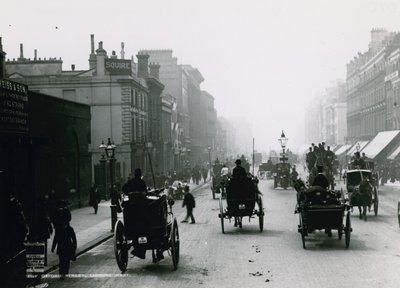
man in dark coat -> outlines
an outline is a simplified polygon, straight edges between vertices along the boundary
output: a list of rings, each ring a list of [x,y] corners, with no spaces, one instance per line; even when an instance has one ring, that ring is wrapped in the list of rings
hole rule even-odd
[[[325,189],[328,188],[329,184],[329,182],[325,175],[323,173],[323,166],[317,166],[317,169],[318,173],[316,177],[314,179],[312,183],[312,186],[319,186]]]
[[[182,207],[185,207],[186,205],[187,213],[185,219],[182,221],[180,222],[184,223],[188,222],[189,216],[191,219],[191,224],[195,224],[195,219],[193,215],[193,208],[195,208],[195,201],[194,197],[189,191],[189,186],[185,186],[185,192],[184,199],[182,203]]]
[[[134,172],[134,178],[130,179],[122,188],[123,192],[126,194],[130,193],[131,192],[146,192],[147,188],[145,181],[143,181],[141,177],[142,175],[141,169],[140,168],[136,168]]]
[[[146,195],[147,187],[145,182],[142,178],[142,173],[140,168],[136,168],[134,172],[134,178],[130,179],[127,183],[123,185],[122,190],[124,194],[129,194],[130,201],[131,200],[141,204],[146,205],[147,201]],[[131,253],[135,256],[140,258],[145,259],[146,250],[135,243],[134,244],[134,249]]]
[[[94,209],[94,213],[97,214],[98,209],[98,205],[100,202],[100,194],[97,187],[97,184],[93,184],[93,185],[90,189],[89,201],[89,205],[93,207]]]
[[[241,160],[239,159],[238,158],[235,162],[236,166],[237,167],[233,168],[232,174],[233,178],[245,178],[247,176],[246,171],[241,165]]]
[[[55,237],[54,237],[51,251],[54,253],[55,248],[57,247],[56,253],[58,254],[59,258],[59,272],[61,276],[61,280],[65,279],[65,275],[69,273],[70,262],[71,260],[76,261],[76,255],[75,257],[77,245],[76,235],[73,228],[69,224],[69,222],[65,222],[56,229]]]

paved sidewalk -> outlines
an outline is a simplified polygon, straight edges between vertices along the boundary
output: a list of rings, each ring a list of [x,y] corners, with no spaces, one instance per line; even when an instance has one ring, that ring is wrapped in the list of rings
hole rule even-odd
[[[91,207],[86,207],[70,211],[72,215],[71,225],[74,229],[77,237],[77,256],[82,254],[101,243],[114,236],[111,230],[111,218],[110,201],[102,201],[99,205],[97,214],[94,214],[94,209]],[[50,240],[49,238],[47,251],[48,259],[44,274],[46,274],[58,268],[58,255],[51,252],[51,246],[54,236],[54,232]],[[198,185],[191,183],[189,184],[191,192],[194,192],[210,181],[209,178],[206,183],[202,182]],[[117,217],[122,218],[122,213],[119,213]]]

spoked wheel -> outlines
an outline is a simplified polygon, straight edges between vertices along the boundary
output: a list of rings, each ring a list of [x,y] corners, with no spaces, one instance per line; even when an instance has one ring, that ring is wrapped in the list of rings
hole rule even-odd
[[[399,228],[400,226],[400,201],[398,201],[398,209],[397,210],[398,216]]]
[[[126,238],[124,234],[124,227],[123,223],[119,220],[118,220],[115,226],[114,233],[114,250],[116,259],[118,266],[121,271],[122,272],[126,271],[127,266],[128,262],[128,246]]]
[[[338,228],[338,239],[341,240],[342,239],[343,231],[345,228],[343,226],[342,224],[342,226]]]
[[[302,242],[303,248],[306,249],[305,243],[306,229],[305,225],[302,218],[302,213],[299,214],[300,226],[300,230]]]
[[[221,221],[221,225],[222,233],[224,233],[224,213],[223,208],[222,197],[222,193],[220,193],[219,198],[220,216],[219,214],[219,216]]]
[[[351,227],[350,213],[348,212],[346,216],[345,234],[345,240],[346,248],[348,248],[350,243],[351,233],[352,228]]]
[[[378,204],[379,202],[377,190],[375,187],[374,192],[374,205],[373,207],[375,216],[379,215],[378,214]]]
[[[263,204],[262,199],[259,195],[258,203],[259,209],[258,215],[259,219],[259,227],[261,233],[263,230],[264,221],[264,217]]]
[[[173,265],[173,269],[176,270],[178,266],[180,254],[180,245],[179,234],[178,225],[176,219],[177,218],[174,218],[172,226],[171,233],[170,246],[172,259]]]

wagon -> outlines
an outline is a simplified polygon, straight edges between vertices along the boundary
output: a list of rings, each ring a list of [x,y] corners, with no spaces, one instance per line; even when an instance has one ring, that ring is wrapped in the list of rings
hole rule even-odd
[[[306,250],[305,240],[309,233],[314,231],[323,229],[329,233],[333,230],[337,230],[339,240],[342,239],[343,234],[345,234],[345,245],[348,249],[350,242],[351,232],[352,232],[350,215],[351,207],[344,198],[341,191],[327,190],[317,186],[312,186],[302,191],[298,192],[298,201],[295,212],[299,214],[299,218],[298,231],[301,235],[303,247]]]
[[[379,215],[378,214],[378,204],[379,206],[378,190],[376,184],[378,182],[373,175],[372,171],[368,169],[355,169],[353,170],[348,170],[346,174],[347,180],[346,187],[350,200],[350,205],[359,207],[360,213],[360,219],[364,218],[365,221],[367,218],[366,209],[371,210],[372,205],[375,216]],[[368,179],[368,181],[363,183],[363,181]]]
[[[287,189],[290,185],[291,187],[290,178],[290,167],[291,167],[290,163],[277,163],[276,166],[274,176],[274,188],[281,187],[285,189]]]
[[[220,209],[219,216],[221,224],[222,233],[225,233],[224,221],[228,219],[230,223],[232,219],[235,221],[235,225],[242,229],[242,221],[243,217],[249,217],[249,223],[251,218],[258,217],[259,223],[259,229],[262,233],[264,222],[264,211],[262,199],[262,195],[259,191],[257,186],[258,180],[255,178],[246,177],[237,179],[233,178],[229,178],[226,188],[226,199],[227,207],[224,209],[223,197],[220,193],[219,204]]]
[[[172,206],[175,202],[171,199],[167,201],[166,195],[160,195],[159,191],[145,193],[130,193],[125,196],[122,204],[123,210],[123,221],[119,220],[116,222],[114,232],[114,250],[117,263],[119,268],[122,272],[126,271],[128,262],[128,253],[131,247],[138,247],[146,251],[152,249],[153,262],[158,262],[155,256],[157,251],[169,251],[172,257],[173,270],[178,268],[180,244],[178,226],[177,221],[172,212]]]

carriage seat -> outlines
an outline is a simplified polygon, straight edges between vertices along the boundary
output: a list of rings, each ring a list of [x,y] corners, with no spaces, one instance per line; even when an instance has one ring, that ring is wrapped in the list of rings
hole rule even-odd
[[[311,186],[309,189],[305,190],[304,195],[304,199],[305,203],[312,205],[315,204],[333,204],[337,205],[340,204],[340,194],[339,194],[334,191],[328,190],[320,186]]]
[[[123,216],[126,229],[126,234],[132,236],[139,236],[150,235],[154,237],[165,235],[167,226],[167,201],[166,194],[158,197],[152,196],[148,196],[144,193],[129,193],[129,201],[124,201],[122,205],[124,209],[123,212]]]

